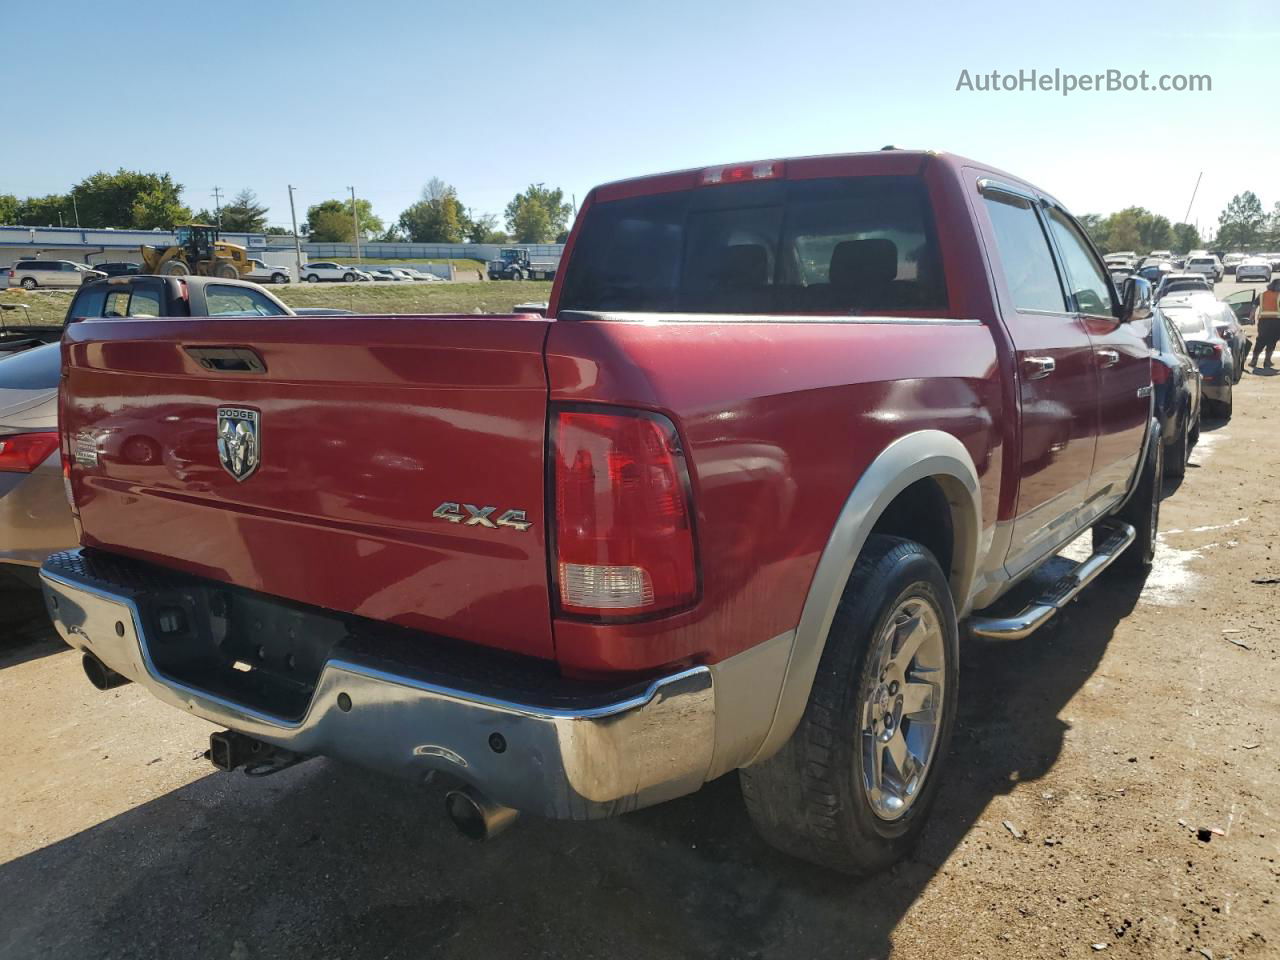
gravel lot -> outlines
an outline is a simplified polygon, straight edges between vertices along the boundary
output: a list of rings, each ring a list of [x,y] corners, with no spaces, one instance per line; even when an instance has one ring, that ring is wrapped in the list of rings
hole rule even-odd
[[[1106,575],[1043,632],[1015,645],[970,644],[964,649],[960,721],[938,809],[915,858],[881,877],[859,884],[786,859],[754,838],[733,776],[675,803],[590,826],[528,820],[483,847],[460,838],[442,815],[442,789],[407,785],[318,759],[264,780],[215,773],[201,757],[211,727],[155,702],[134,685],[100,694],[85,682],[75,656],[50,637],[29,592],[9,588],[0,600],[0,957],[444,958],[537,957],[1049,958],[1094,956],[1241,959],[1280,956],[1280,659],[1280,436],[1280,376],[1245,374],[1230,425],[1208,424],[1184,482],[1166,487],[1158,565],[1142,583]]]

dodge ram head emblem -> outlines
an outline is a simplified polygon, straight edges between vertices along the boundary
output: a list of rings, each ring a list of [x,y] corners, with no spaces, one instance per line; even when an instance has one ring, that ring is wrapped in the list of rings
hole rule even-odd
[[[217,447],[221,464],[228,473],[239,482],[247,479],[258,467],[260,459],[260,412],[251,409],[227,406],[217,408]]]

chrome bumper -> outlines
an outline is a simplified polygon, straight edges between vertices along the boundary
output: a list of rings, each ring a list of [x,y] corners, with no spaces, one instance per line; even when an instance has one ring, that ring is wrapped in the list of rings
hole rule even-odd
[[[81,550],[52,556],[40,572],[47,606],[59,632],[70,646],[91,653],[113,670],[145,687],[161,700],[198,717],[300,754],[327,756],[418,781],[434,770],[448,772],[501,803],[529,813],[555,818],[581,820],[611,816],[694,792],[710,776],[716,739],[715,692],[711,668],[690,668],[622,692],[604,704],[547,707],[492,698],[479,691],[452,688],[343,659],[330,659],[323,668],[304,716],[296,723],[253,710],[164,676],[151,659],[135,592],[76,573]]]

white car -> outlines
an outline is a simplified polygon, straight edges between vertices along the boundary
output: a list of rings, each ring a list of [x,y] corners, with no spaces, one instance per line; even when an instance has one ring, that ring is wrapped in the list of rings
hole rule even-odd
[[[1257,256],[1248,256],[1237,265],[1235,275],[1237,282],[1243,282],[1249,280],[1260,280],[1265,283],[1271,281],[1273,271],[1270,263],[1267,259]]]
[[[291,275],[288,267],[280,265],[269,265],[262,261],[251,257],[249,261],[252,270],[246,274],[242,274],[241,278],[261,283],[283,284],[291,282]]]
[[[302,268],[302,279],[308,282],[332,281],[353,282],[358,279],[357,274],[359,272],[356,268],[333,262],[324,261],[305,264]]]
[[[1187,272],[1204,274],[1212,283],[1221,280],[1224,274],[1224,267],[1215,255],[1192,256],[1187,261],[1185,269]]]
[[[436,279],[433,274],[423,272],[411,267],[401,267],[400,270],[409,275],[412,280],[419,281],[427,281]]]
[[[1240,253],[1226,253],[1222,259],[1223,266],[1226,273],[1234,273],[1236,266],[1245,259],[1245,255]]]

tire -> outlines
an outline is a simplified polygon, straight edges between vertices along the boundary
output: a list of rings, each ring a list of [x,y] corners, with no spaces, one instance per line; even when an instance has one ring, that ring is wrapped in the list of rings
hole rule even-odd
[[[1175,478],[1181,478],[1185,476],[1191,448],[1190,433],[1190,411],[1186,409],[1181,416],[1179,426],[1177,439],[1169,445],[1164,455],[1164,476]]]
[[[240,272],[235,265],[229,262],[223,261],[215,264],[213,271],[213,276],[224,279],[238,279],[240,276]]]
[[[525,277],[522,271],[518,270],[514,270],[512,274],[511,279],[515,281],[523,281]]]
[[[31,277],[22,278],[21,287],[26,290],[34,290],[38,285],[36,280]]]
[[[1232,418],[1233,412],[1233,387],[1229,386],[1226,401],[1215,401],[1215,409],[1218,416],[1222,419],[1228,421]]]
[[[1148,452],[1136,490],[1116,517],[1120,520],[1133,526],[1136,532],[1135,542],[1118,557],[1113,566],[1119,571],[1131,574],[1143,574],[1152,566],[1156,549],[1159,523],[1159,514],[1164,466],[1164,448],[1157,435]],[[1103,527],[1093,527],[1093,543],[1096,550],[1111,532]]]
[[[937,793],[941,767],[954,724],[958,673],[958,626],[948,583],[934,556],[919,543],[878,534],[869,538],[852,572],[835,615],[804,714],[794,733],[777,754],[740,772],[743,795],[753,823],[766,842],[790,855],[855,876],[870,875],[905,857],[919,837]],[[924,770],[895,785],[888,770],[895,741],[905,761],[923,762]],[[911,688],[924,697],[918,717],[931,716],[930,722],[908,716],[902,699]],[[881,791],[871,789],[876,755],[881,764]],[[902,656],[906,642],[916,646],[905,663],[893,658]],[[927,667],[936,681],[923,682],[916,671]],[[907,745],[913,740],[924,756],[918,757]]]
[[[310,273],[306,278],[307,282],[312,283],[317,283],[321,280],[318,275],[314,273]]]
[[[355,275],[351,273],[344,273],[343,278],[342,278],[344,282],[354,282],[355,278]]]
[[[162,274],[168,276],[185,276],[190,274],[190,269],[184,261],[178,260],[169,260],[161,269]]]
[[[1192,450],[1197,445],[1200,437],[1200,416],[1198,413],[1189,432],[1189,443]]]
[[[273,284],[284,284],[289,282],[289,278],[285,275],[281,273],[274,273],[271,278]]]

